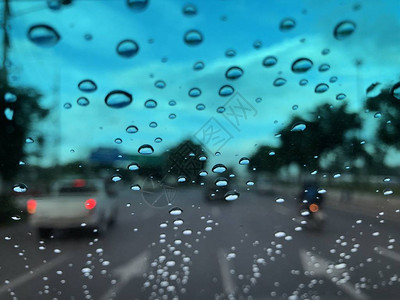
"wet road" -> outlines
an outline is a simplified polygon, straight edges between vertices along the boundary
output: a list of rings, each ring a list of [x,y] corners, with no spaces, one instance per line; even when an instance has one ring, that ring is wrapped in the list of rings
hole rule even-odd
[[[385,220],[385,215],[378,209],[367,214],[362,210],[347,211],[344,206],[338,204],[326,206],[327,220],[324,229],[318,232],[303,229],[297,217],[293,195],[278,194],[286,200],[282,203],[275,203],[276,195],[267,195],[251,191],[243,192],[238,200],[231,203],[205,201],[202,191],[195,188],[180,188],[172,193],[173,205],[160,208],[152,207],[140,191],[132,191],[127,188],[117,196],[120,207],[118,223],[106,235],[98,237],[86,232],[56,232],[54,238],[42,242],[28,224],[16,221],[16,226],[0,228],[0,299],[272,299],[276,298],[303,299],[334,299],[341,295],[344,299],[396,299],[400,292],[400,248],[398,244],[400,223],[395,219]],[[183,210],[180,215],[170,215],[170,209],[177,206]]]

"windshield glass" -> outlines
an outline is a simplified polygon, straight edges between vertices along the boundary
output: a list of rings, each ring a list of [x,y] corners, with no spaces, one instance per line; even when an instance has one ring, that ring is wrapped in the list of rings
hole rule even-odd
[[[0,299],[292,299],[397,299],[400,292],[400,249],[398,245],[400,224],[400,70],[400,7],[398,1],[287,1],[206,0],[202,1],[120,0],[3,0],[0,4],[0,235]],[[59,207],[55,201],[36,201],[52,197],[51,192],[69,196],[86,194],[80,199]]]

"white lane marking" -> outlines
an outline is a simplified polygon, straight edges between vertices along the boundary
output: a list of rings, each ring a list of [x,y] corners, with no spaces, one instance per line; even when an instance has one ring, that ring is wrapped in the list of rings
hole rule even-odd
[[[120,266],[113,270],[112,274],[119,278],[116,285],[110,288],[100,299],[103,300],[107,300],[116,296],[116,295],[131,279],[135,277],[139,277],[147,271],[149,265],[150,251],[146,250],[141,253],[126,263],[124,263]]]
[[[311,276],[327,277],[330,281],[334,277],[340,277],[343,272],[347,272],[347,268],[332,268],[333,263],[309,251],[303,249],[299,249],[299,254],[303,267],[305,271],[311,272]],[[370,298],[359,289],[355,288],[350,282],[345,282],[337,285],[337,287],[345,291],[348,295],[354,299],[361,300],[365,300]],[[328,274],[327,270],[331,270]]]
[[[65,254],[63,255],[58,257],[32,270],[32,272],[25,273],[22,275],[14,279],[11,279],[9,284],[7,284],[0,286],[0,295],[5,292],[6,292],[10,289],[14,289],[19,286],[40,275],[60,264],[69,258],[70,256],[69,254]]]
[[[381,246],[377,246],[379,247],[376,247],[375,251],[379,254],[388,258],[395,260],[396,262],[400,262],[400,254],[382,247]]]
[[[217,255],[218,257],[218,261],[220,268],[223,287],[224,291],[227,296],[234,295],[236,290],[236,287],[233,281],[233,279],[230,273],[231,266],[229,261],[227,260],[226,256],[226,252],[222,249],[218,249]]]

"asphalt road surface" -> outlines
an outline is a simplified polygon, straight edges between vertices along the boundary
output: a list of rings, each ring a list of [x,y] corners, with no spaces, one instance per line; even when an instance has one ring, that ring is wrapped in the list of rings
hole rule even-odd
[[[127,188],[122,190],[116,200],[121,204],[117,223],[105,235],[98,237],[85,231],[71,231],[55,232],[53,239],[41,240],[25,221],[14,221],[16,225],[0,228],[0,299],[243,299],[335,299],[340,296],[344,299],[398,299],[400,292],[400,270],[399,223],[395,219],[385,220],[385,212],[380,210],[367,214],[362,210],[347,210],[344,205],[328,205],[325,210],[327,215],[325,227],[319,231],[307,230],[300,224],[293,195],[282,193],[283,203],[276,203],[276,195],[258,193],[254,191],[242,192],[238,199],[229,203],[221,201],[207,202],[201,189],[185,187],[176,190],[144,191],[132,191]],[[165,200],[173,204],[161,207]]]

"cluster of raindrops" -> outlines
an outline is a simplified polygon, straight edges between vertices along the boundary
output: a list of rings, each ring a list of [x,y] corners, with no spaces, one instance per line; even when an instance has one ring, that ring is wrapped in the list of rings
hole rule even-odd
[[[175,298],[186,293],[186,289],[190,276],[190,269],[192,265],[193,255],[199,255],[196,245],[206,238],[208,232],[212,231],[214,227],[220,225],[208,216],[204,216],[200,217],[202,229],[196,230],[187,227],[183,217],[183,210],[177,206],[169,210],[170,220],[161,223],[159,227],[161,231],[158,242],[154,242],[150,244],[161,252],[150,264],[150,270],[144,274],[145,280],[142,288],[150,290],[150,295],[149,299],[156,299],[168,297]]]

